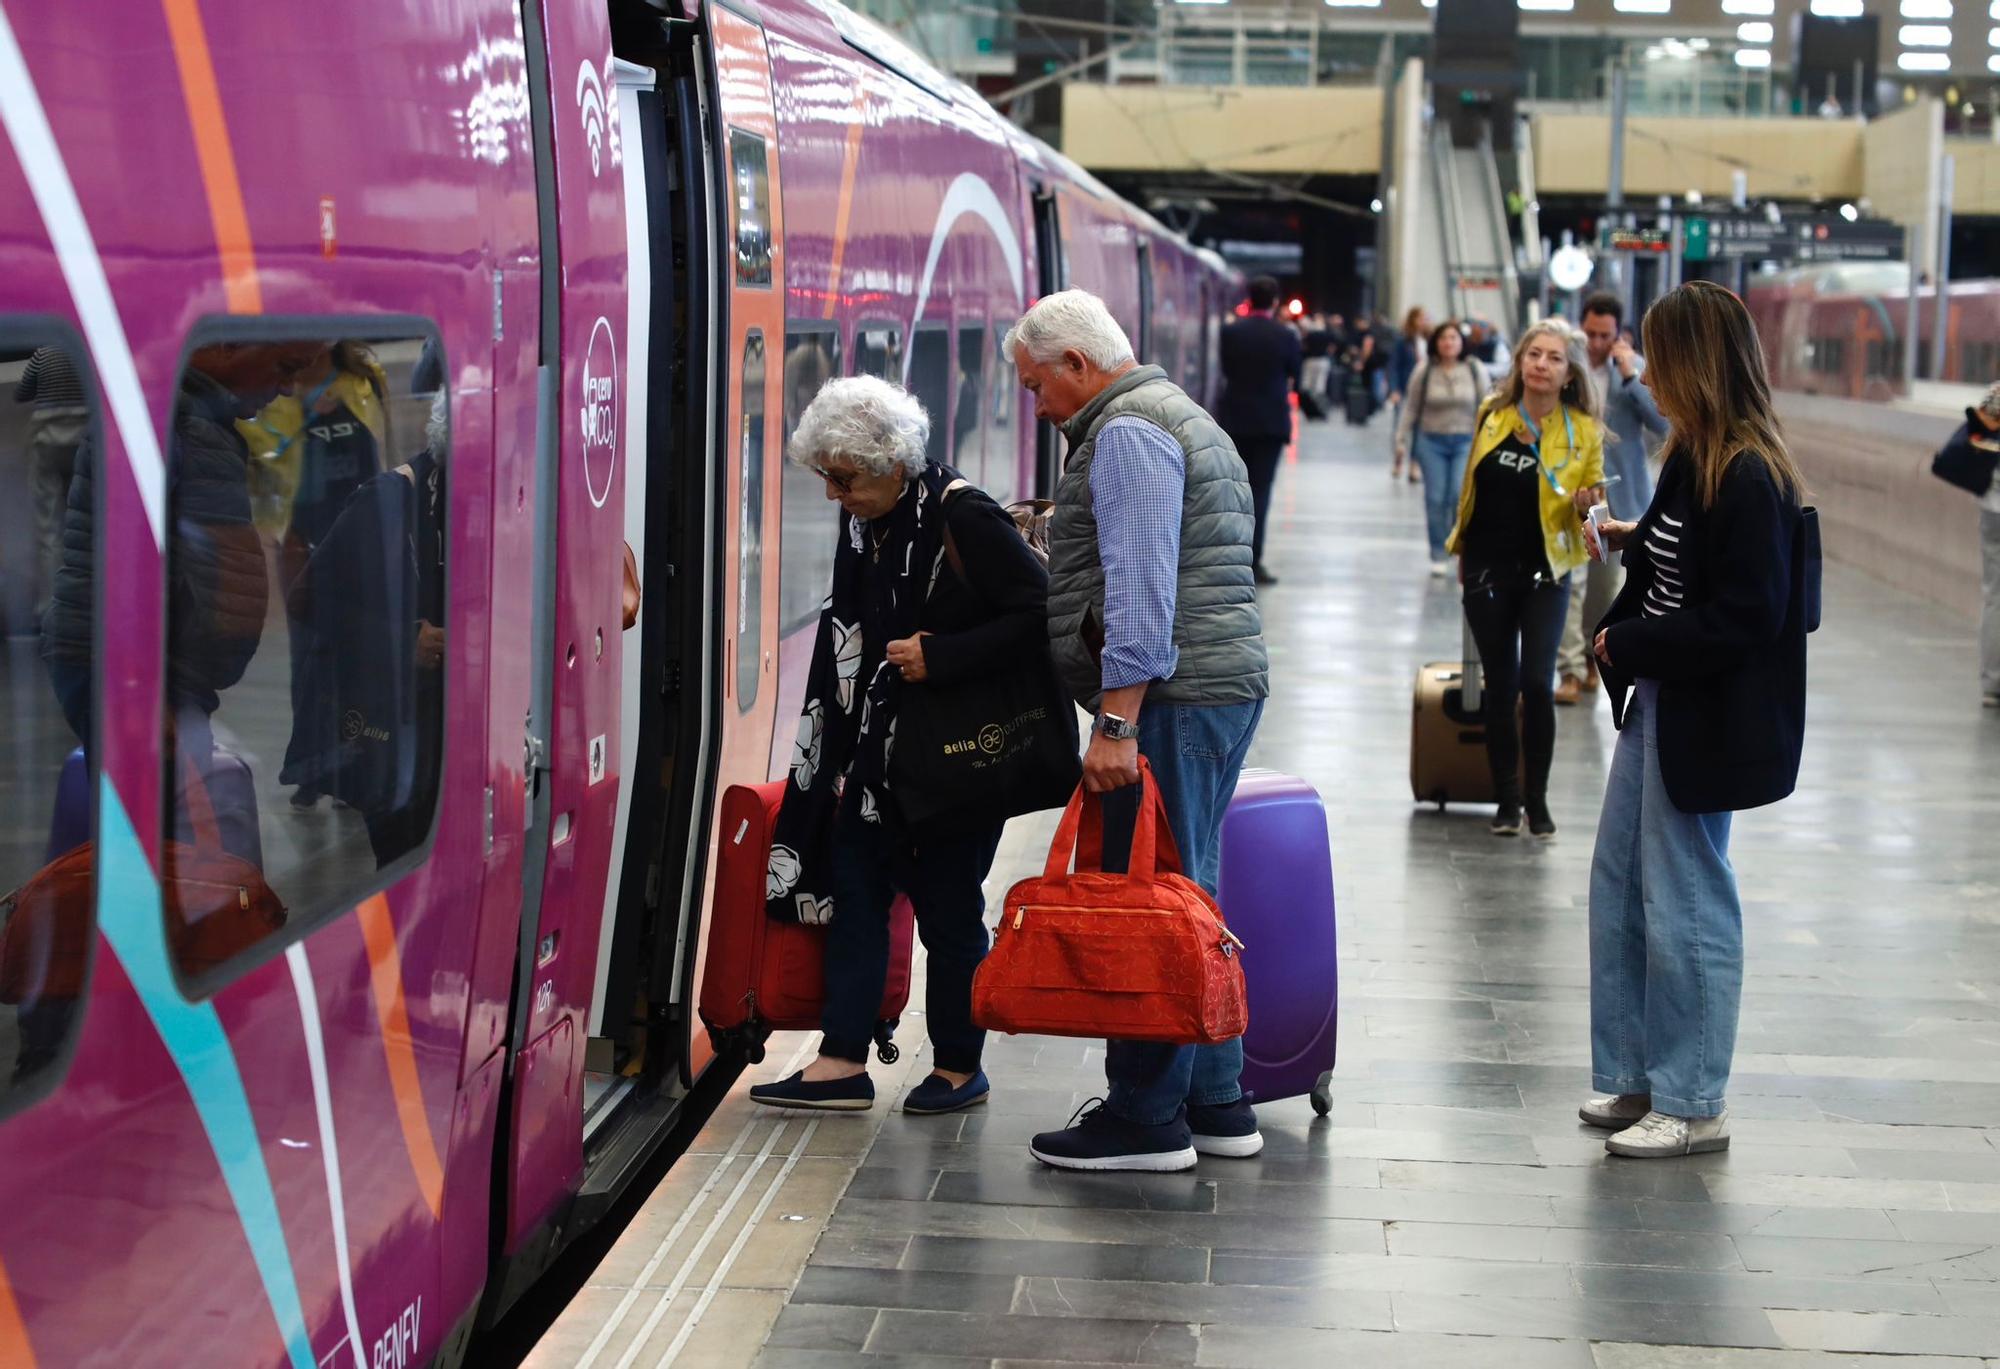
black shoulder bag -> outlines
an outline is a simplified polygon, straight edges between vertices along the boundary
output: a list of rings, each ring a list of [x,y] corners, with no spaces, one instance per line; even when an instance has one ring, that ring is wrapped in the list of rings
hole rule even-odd
[[[1015,667],[942,688],[928,683],[904,688],[897,713],[894,752],[889,764],[889,787],[907,825],[915,828],[962,812],[974,820],[993,821],[1065,805],[1082,778],[1075,706],[1059,682],[1045,643]],[[944,535],[945,556],[959,581],[971,586],[947,519]]]

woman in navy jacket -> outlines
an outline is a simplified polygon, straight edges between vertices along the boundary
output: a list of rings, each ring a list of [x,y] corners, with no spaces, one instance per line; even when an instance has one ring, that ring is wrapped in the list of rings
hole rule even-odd
[[[1786,451],[1773,409],[1755,328],[1741,301],[1720,286],[1697,280],[1656,301],[1642,324],[1652,390],[1672,426],[1656,497],[1639,523],[1605,523],[1600,547],[1626,551],[1627,581],[1596,635],[1595,646],[1620,729],[1593,861],[1590,908],[1593,1086],[1604,1094],[1584,1104],[1584,1121],[1616,1132],[1606,1147],[1614,1154],[1645,1158],[1724,1149],[1729,1144],[1725,1096],[1736,1035],[1742,974],[1741,906],[1727,851],[1732,812],[1781,800],[1797,783],[1805,712],[1807,564],[1799,472]]]

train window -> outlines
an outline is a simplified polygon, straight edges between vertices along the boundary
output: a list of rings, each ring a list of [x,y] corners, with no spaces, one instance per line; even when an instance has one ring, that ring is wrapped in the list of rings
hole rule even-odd
[[[985,486],[985,458],[982,427],[984,405],[986,326],[982,323],[960,327],[957,333],[956,369],[957,377],[952,419],[952,464],[979,483]]]
[[[196,333],[179,379],[167,447],[165,830],[161,873],[169,950],[189,991],[206,994],[249,951],[300,935],[322,917],[352,906],[419,861],[433,826],[442,774],[446,686],[449,411],[443,360],[425,326],[233,319]]]
[[[856,375],[872,375],[896,383],[901,382],[901,342],[899,330],[892,325],[863,323],[857,327],[850,373]]]
[[[92,477],[97,434],[88,365],[82,351],[44,330],[19,331],[0,325],[0,539],[0,766],[0,890],[10,891],[0,901],[0,1114],[28,1105],[54,1087],[78,1025],[94,937],[94,779],[87,757],[96,674],[96,483]]]
[[[1020,386],[1011,360],[1002,354],[1002,343],[1008,325],[995,323],[991,334],[993,370],[990,392],[991,434],[987,440],[988,464],[986,490],[995,500],[1004,504],[1017,495],[1019,453],[1012,433],[1014,420],[1025,392]]]
[[[767,144],[763,138],[739,128],[730,129],[730,148],[734,179],[736,278],[740,285],[766,287],[772,285],[772,238],[770,220],[770,199]]]
[[[736,694],[739,711],[748,713],[757,701],[762,670],[762,610],[763,586],[762,529],[764,504],[766,348],[763,332],[754,329],[746,336],[741,374],[742,413],[741,496],[739,502],[739,593],[736,638]]]
[[[1961,343],[1959,378],[1965,383],[1985,385],[2000,375],[2000,343],[1987,341]]]
[[[783,468],[780,591],[780,630],[784,635],[816,622],[829,589],[841,522],[826,497],[823,481],[804,467],[786,460]],[[793,324],[785,335],[783,445],[787,452],[802,413],[824,383],[840,374],[840,336],[831,324],[819,326]]]
[[[952,390],[949,333],[943,324],[923,324],[916,328],[912,337],[908,387],[931,417],[926,456],[933,462],[943,463],[949,459],[949,403]]]

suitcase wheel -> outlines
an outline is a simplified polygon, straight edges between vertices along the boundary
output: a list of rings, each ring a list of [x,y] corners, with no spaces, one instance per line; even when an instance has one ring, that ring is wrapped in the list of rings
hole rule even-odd
[[[761,1064],[766,1059],[766,1050],[763,1040],[756,1038],[752,1038],[748,1045],[746,1053],[748,1062],[753,1065]]]
[[[1310,1100],[1315,1113],[1321,1117],[1329,1116],[1332,1108],[1332,1102],[1330,1093],[1331,1071],[1327,1071],[1320,1078],[1310,1095]]]
[[[893,1040],[893,1034],[900,1022],[879,1023],[875,1034],[876,1052],[879,1060],[886,1065],[894,1065],[900,1058],[900,1049]]]

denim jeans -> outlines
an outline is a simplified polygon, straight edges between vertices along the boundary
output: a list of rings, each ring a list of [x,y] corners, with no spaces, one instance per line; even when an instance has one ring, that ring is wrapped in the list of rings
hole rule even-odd
[[[1447,544],[1455,523],[1472,439],[1472,434],[1439,434],[1419,431],[1415,434],[1412,450],[1422,475],[1428,538],[1432,562],[1447,560]]]
[[[822,1054],[865,1063],[877,1022],[889,964],[889,912],[899,890],[910,898],[927,956],[926,1021],[936,1067],[967,1074],[980,1069],[985,1033],[971,1022],[972,976],[989,951],[982,886],[994,860],[1004,824],[994,823],[952,829],[947,818],[942,831],[927,827],[919,839],[900,827],[862,821],[854,804],[843,804],[836,821],[830,876],[835,907],[825,946]]]
[[[1727,850],[1732,814],[1689,814],[1675,808],[1667,794],[1658,764],[1657,683],[1641,680],[1633,694],[1611,767],[1592,865],[1589,911],[1592,1085],[1604,1093],[1650,1094],[1655,1110],[1681,1117],[1710,1117],[1722,1113],[1738,1026],[1743,962],[1740,900]]]
[[[1160,789],[1185,874],[1213,895],[1218,883],[1220,828],[1265,706],[1261,701],[1212,706],[1151,704],[1141,712],[1139,744]],[[1106,1043],[1107,1110],[1139,1126],[1171,1122],[1183,1105],[1223,1105],[1240,1100],[1241,1039],[1201,1046],[1113,1040]],[[1105,797],[1104,866],[1110,871],[1124,870],[1140,791],[1136,787]]]

